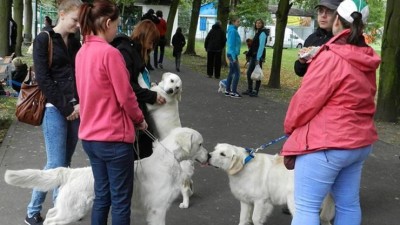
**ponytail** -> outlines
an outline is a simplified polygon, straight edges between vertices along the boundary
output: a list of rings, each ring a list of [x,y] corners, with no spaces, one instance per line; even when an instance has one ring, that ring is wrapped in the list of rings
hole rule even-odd
[[[350,34],[347,39],[347,43],[353,45],[360,46],[364,46],[365,44],[365,40],[363,34],[364,24],[362,18],[362,14],[358,12],[353,12],[351,15],[352,19],[353,17],[353,22],[351,23],[347,21],[342,17],[339,14],[339,19],[342,24],[344,28],[350,29]]]
[[[115,4],[108,0],[95,0],[93,4],[89,3],[85,3],[81,5],[80,10],[79,17],[79,21],[81,29],[81,34],[83,37],[83,41],[85,41],[85,36],[92,34],[96,35],[100,32],[105,32],[106,28],[105,22],[109,19],[112,21],[119,19],[119,10]]]

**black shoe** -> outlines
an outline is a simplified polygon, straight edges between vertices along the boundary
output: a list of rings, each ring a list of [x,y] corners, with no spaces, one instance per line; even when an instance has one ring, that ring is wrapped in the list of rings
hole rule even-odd
[[[160,63],[158,64],[159,68],[163,69],[163,67],[162,63]]]
[[[43,219],[40,214],[41,213],[36,213],[38,214],[35,214],[31,217],[26,216],[25,221],[26,224],[31,225],[42,225],[44,220]]]
[[[241,98],[242,96],[240,94],[236,93],[232,93],[234,92],[230,93],[230,97],[235,98]]]
[[[251,91],[253,92],[249,93],[249,96],[252,97],[258,97],[258,92],[256,91]]]
[[[215,76],[215,79],[220,79],[220,76]]]
[[[251,90],[247,90],[241,93],[244,95],[249,95],[253,92]]]
[[[178,68],[175,69],[177,70],[175,71],[180,72],[180,69]]]
[[[147,64],[147,69],[150,70],[154,70],[154,68],[149,64],[148,66]]]
[[[232,95],[231,94],[229,91],[225,91],[224,94],[224,95],[228,97]]]

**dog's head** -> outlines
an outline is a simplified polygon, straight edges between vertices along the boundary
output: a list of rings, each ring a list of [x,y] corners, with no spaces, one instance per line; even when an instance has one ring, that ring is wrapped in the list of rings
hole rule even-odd
[[[190,128],[183,128],[179,127],[172,130],[170,134],[160,142],[164,145],[171,146],[171,141],[173,141],[175,146],[178,146],[172,149],[175,157],[178,161],[187,160],[195,160],[203,164],[207,163],[208,157],[208,152],[203,146],[203,139],[200,133]]]
[[[209,154],[209,164],[216,167],[220,168],[226,171],[229,175],[233,175],[237,173],[241,170],[242,170],[244,165],[243,162],[243,148],[242,148],[228,144],[222,143],[224,144],[218,144],[215,146],[214,151]]]
[[[160,83],[157,85],[167,94],[173,96],[175,96],[178,101],[182,100],[181,99],[182,87],[182,82],[179,76],[173,73],[167,72],[162,75],[162,79]]]

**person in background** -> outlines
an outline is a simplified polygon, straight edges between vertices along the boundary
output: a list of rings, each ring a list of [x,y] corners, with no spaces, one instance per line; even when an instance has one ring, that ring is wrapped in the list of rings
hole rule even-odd
[[[53,28],[52,21],[52,20],[49,16],[45,16],[44,23],[45,27],[44,25],[44,28]]]
[[[252,40],[250,48],[245,57],[250,59],[248,68],[247,73],[248,89],[244,92],[241,93],[244,95],[248,95],[251,97],[257,97],[258,95],[259,89],[261,85],[261,80],[257,80],[255,83],[255,87],[253,90],[253,80],[251,79],[251,75],[254,70],[256,65],[260,65],[261,69],[264,61],[265,61],[266,51],[265,47],[267,39],[269,35],[269,31],[265,27],[264,21],[261,19],[257,19],[254,25],[255,35]]]
[[[155,15],[155,11],[153,9],[149,9],[147,13],[146,13],[141,17],[141,21],[146,20],[146,19],[150,20],[156,25],[160,23],[160,22],[159,18]],[[150,52],[149,52],[147,61],[146,68],[149,70],[154,70],[154,67],[151,65],[150,60]]]
[[[48,31],[52,40],[53,51],[51,67],[49,69],[48,45],[49,37],[47,33],[41,32],[35,39],[33,46],[33,60],[35,67],[35,72],[37,81],[40,88],[46,98],[46,104],[42,126],[46,152],[46,161],[45,170],[60,167],[70,167],[72,158],[78,139],[78,129],[80,122],[79,99],[76,92],[75,75],[75,57],[81,46],[80,41],[75,38],[74,34],[79,27],[78,20],[79,8],[82,3],[80,0],[65,0],[60,2],[58,9],[59,23],[53,28],[49,28]],[[24,222],[31,225],[38,224],[42,224],[43,220],[40,214],[41,209],[47,193],[36,190],[33,190],[31,200],[27,208],[27,215]],[[58,193],[58,189],[53,190],[53,202],[55,201]]]
[[[173,51],[173,55],[175,58],[176,71],[179,72],[180,72],[181,57],[183,49],[183,48],[186,44],[186,41],[184,35],[183,36],[181,27],[178,27],[175,34],[174,34],[172,39]]]
[[[129,71],[130,77],[130,83],[136,95],[139,106],[142,111],[149,126],[147,130],[152,133],[154,133],[153,123],[148,112],[146,104],[157,104],[161,105],[166,103],[166,99],[156,92],[150,90],[150,84],[145,82],[140,82],[143,86],[139,85],[139,80],[144,81],[143,77],[146,77],[146,80],[150,81],[149,73],[145,66],[146,64],[147,55],[153,47],[153,43],[156,43],[159,37],[159,34],[155,25],[149,20],[143,20],[137,24],[130,37],[123,34],[118,34],[110,44],[115,47],[120,51],[125,61],[127,70]],[[152,146],[153,140],[148,135],[141,131],[139,131],[134,144],[136,151],[135,159],[142,159],[152,155]]]
[[[304,45],[305,48],[313,46],[320,46],[324,44],[330,40],[333,36],[332,32],[332,28],[334,19],[334,13],[336,9],[342,0],[320,0],[319,4],[316,6],[317,12],[317,18],[318,26],[317,30],[313,33],[305,40]],[[307,60],[300,58],[295,61],[294,68],[295,73],[302,78],[307,71],[308,65]]]
[[[227,55],[229,62],[229,73],[227,79],[227,83],[226,90],[224,94],[233,98],[239,98],[243,97],[237,92],[237,86],[239,81],[240,75],[240,71],[238,57],[240,53],[241,44],[241,40],[240,36],[238,32],[238,28],[240,25],[240,19],[237,17],[232,17],[229,24],[227,32]]]
[[[15,52],[16,43],[17,39],[17,24],[10,15],[9,20],[9,38],[8,51],[8,55],[10,55]]]
[[[163,69],[163,64],[162,66],[164,54],[166,42],[167,42],[165,35],[167,31],[167,23],[163,18],[163,14],[161,10],[157,10],[156,14],[160,22],[157,24],[156,25],[160,35],[159,41],[155,43],[154,54],[154,64],[155,68],[161,67],[159,68]],[[160,49],[160,55],[158,59],[158,56],[158,49]]]
[[[22,83],[25,79],[27,75],[28,71],[28,67],[26,63],[23,63],[21,58],[19,57],[17,57],[12,60],[13,65],[15,69],[12,72],[12,87],[15,91],[19,93],[21,88]]]
[[[376,84],[376,71],[380,63],[380,58],[371,47],[366,44],[363,35],[363,29],[367,19],[369,10],[365,0],[344,0],[338,7],[334,15],[333,30],[334,37],[322,47],[313,59],[303,79],[300,87],[291,100],[286,116],[284,124],[285,133],[290,135],[284,145],[281,154],[287,157],[297,155],[294,170],[294,192],[296,212],[292,221],[291,225],[320,225],[319,212],[324,198],[328,193],[332,194],[336,206],[335,225],[361,225],[360,190],[361,175],[364,162],[372,150],[372,145],[378,138],[374,123]]]
[[[224,31],[222,30],[220,21],[217,21],[212,27],[212,28],[208,34],[207,35],[204,44],[205,49],[207,53],[207,74],[209,78],[213,78],[213,74],[217,80],[220,78],[221,67],[222,51],[225,47],[226,41],[226,35]]]
[[[96,0],[92,3],[84,3],[81,7],[79,15],[79,22],[83,39],[83,45],[76,57],[76,66],[77,88],[81,101],[81,124],[79,128],[79,136],[82,140],[83,148],[89,158],[94,178],[94,188],[95,196],[92,210],[91,225],[107,224],[108,215],[111,207],[112,224],[119,225],[130,225],[131,201],[133,190],[134,164],[133,145],[135,138],[135,129],[143,130],[147,129],[147,125],[129,81],[129,73],[125,65],[124,58],[118,50],[109,44],[116,36],[119,20],[119,11],[116,5],[108,0]]]

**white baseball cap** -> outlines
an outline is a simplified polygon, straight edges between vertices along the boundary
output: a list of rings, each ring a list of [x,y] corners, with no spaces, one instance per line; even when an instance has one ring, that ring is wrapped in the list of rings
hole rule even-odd
[[[341,2],[337,9],[337,13],[347,21],[351,23],[355,20],[351,17],[352,12],[357,12],[361,13],[363,23],[366,24],[368,18],[369,12],[369,8],[365,0],[343,0],[345,1]]]

